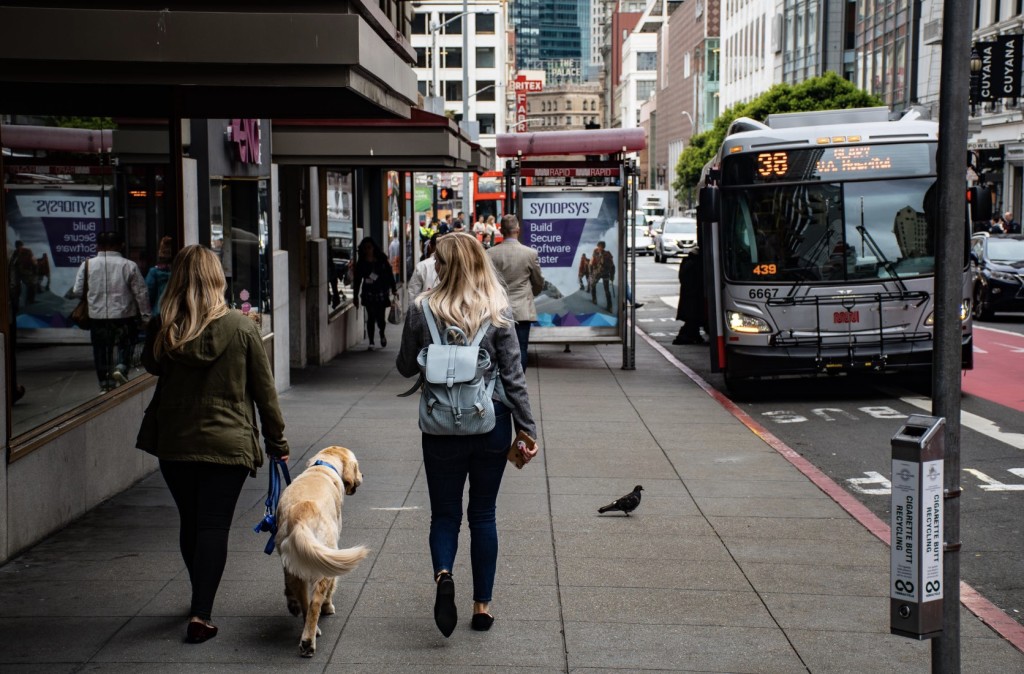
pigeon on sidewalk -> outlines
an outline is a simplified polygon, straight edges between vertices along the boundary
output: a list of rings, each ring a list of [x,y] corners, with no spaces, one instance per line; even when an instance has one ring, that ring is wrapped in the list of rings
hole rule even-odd
[[[640,503],[641,497],[640,493],[644,488],[640,485],[636,485],[633,491],[617,499],[611,503],[598,509],[599,514],[615,510],[623,511],[628,517],[630,512],[636,509]]]

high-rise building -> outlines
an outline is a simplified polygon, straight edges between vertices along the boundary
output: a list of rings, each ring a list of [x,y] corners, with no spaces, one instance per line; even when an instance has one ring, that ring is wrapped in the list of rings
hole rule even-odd
[[[516,66],[518,70],[544,70],[548,83],[568,83],[581,81],[585,78],[584,68],[589,64],[589,53],[584,58],[580,3],[590,0],[518,0],[510,5],[511,26],[516,36]]]
[[[442,100],[442,112],[461,122],[464,110],[469,114],[468,121],[478,123],[481,143],[484,147],[494,148],[494,134],[505,131],[506,100],[505,81],[507,77],[505,60],[507,35],[502,3],[497,0],[473,0],[468,5],[468,15],[464,15],[461,0],[446,2],[418,3],[414,6],[410,38],[417,55],[416,73],[420,92],[424,97],[435,96]],[[463,53],[464,43],[469,45],[468,53]]]

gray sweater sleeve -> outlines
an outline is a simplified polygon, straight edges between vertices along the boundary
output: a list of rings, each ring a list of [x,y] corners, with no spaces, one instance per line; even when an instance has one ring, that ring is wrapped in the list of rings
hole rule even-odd
[[[530,404],[525,377],[521,365],[519,346],[510,309],[505,311],[510,325],[501,328],[491,325],[481,344],[489,354],[495,366],[495,373],[500,376],[506,399],[511,405],[511,411],[516,429],[522,430],[537,439],[537,432]],[[417,356],[422,348],[430,343],[429,332],[420,307],[415,304],[409,306],[402,338],[402,342],[396,361],[396,367],[401,375],[411,377],[419,374]]]

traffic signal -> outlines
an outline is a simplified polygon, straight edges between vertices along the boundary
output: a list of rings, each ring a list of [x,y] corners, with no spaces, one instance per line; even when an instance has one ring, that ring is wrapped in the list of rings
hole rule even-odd
[[[458,197],[457,196],[454,189],[450,187],[440,187],[438,190],[438,201],[450,201]]]
[[[970,211],[972,222],[989,221],[992,216],[992,189],[982,186],[972,186],[967,189],[967,200]]]

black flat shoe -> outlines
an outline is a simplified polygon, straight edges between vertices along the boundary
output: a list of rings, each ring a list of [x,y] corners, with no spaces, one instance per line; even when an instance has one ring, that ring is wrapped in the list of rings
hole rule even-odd
[[[453,633],[457,623],[457,609],[455,603],[455,597],[454,582],[450,573],[444,571],[438,575],[434,613],[435,623],[443,635],[447,638]]]
[[[472,629],[479,631],[488,631],[494,623],[494,617],[487,613],[477,613],[472,616],[471,624]]]
[[[186,643],[202,643],[217,635],[218,627],[201,622],[189,622],[187,628]]]

